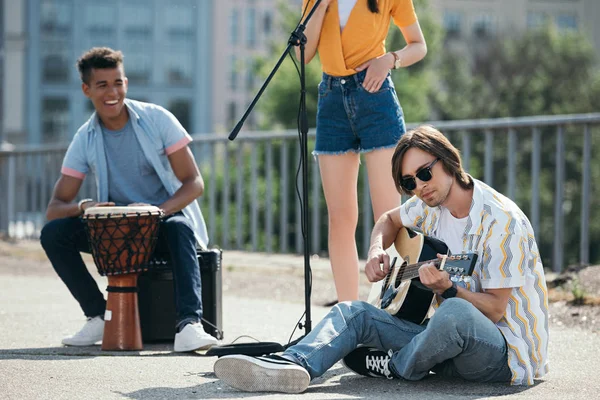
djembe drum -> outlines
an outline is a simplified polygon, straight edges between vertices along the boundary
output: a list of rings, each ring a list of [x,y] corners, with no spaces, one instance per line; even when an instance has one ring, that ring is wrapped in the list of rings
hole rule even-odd
[[[157,240],[159,224],[163,211],[153,206],[138,206],[136,207],[92,207],[86,210],[82,218],[84,222],[94,261],[100,274],[108,278],[108,296],[104,319],[105,323],[101,350],[139,350],[143,349],[138,306],[137,289],[137,280],[139,273],[146,271]]]

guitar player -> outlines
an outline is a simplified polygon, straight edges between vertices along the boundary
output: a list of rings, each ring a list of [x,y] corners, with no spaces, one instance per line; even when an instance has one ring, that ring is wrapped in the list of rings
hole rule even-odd
[[[478,382],[504,382],[516,385],[531,385],[548,371],[548,300],[542,263],[530,222],[514,202],[465,172],[458,151],[441,132],[430,126],[420,126],[402,136],[396,147],[392,161],[392,172],[398,191],[413,196],[401,206],[384,214],[374,225],[365,273],[372,283],[384,279],[389,270],[390,258],[386,252],[403,226],[444,241],[452,254],[473,253],[478,255],[471,280],[458,284],[450,279],[448,274],[429,263],[418,268],[420,281],[437,295],[437,307],[432,317],[421,324],[402,319],[366,302],[356,301],[338,303],[308,335],[281,355],[255,357],[232,355],[219,358],[214,367],[217,376],[233,387],[246,391],[302,392],[308,387],[310,380],[319,376],[341,359],[352,371],[366,376],[393,379],[420,380],[431,373]]]

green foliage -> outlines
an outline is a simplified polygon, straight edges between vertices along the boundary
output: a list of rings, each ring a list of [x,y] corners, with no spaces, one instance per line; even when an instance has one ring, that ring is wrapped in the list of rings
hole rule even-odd
[[[582,305],[585,303],[586,293],[582,286],[581,285],[578,277],[575,277],[572,282],[571,287],[571,293],[572,293],[574,297],[573,302],[575,305]]]
[[[410,122],[425,121],[430,117],[431,111],[429,98],[436,91],[437,60],[443,45],[443,31],[434,18],[427,1],[419,1],[415,5],[420,25],[428,47],[428,54],[424,59],[409,67],[393,71],[392,76],[398,96],[403,109],[406,121]],[[403,48],[406,44],[401,31],[397,26],[391,23],[386,41],[386,47],[390,50],[398,50]]]
[[[443,54],[439,75],[440,89],[430,97],[436,114],[442,119],[472,119],[595,112],[600,108],[600,77],[593,48],[582,34],[559,32],[550,25],[539,30],[527,32],[519,36],[504,36],[488,41],[484,47],[477,48],[473,57],[457,50]],[[582,126],[565,128],[565,177],[563,191],[564,200],[562,205],[564,220],[565,266],[579,261],[580,224],[571,221],[581,221],[582,163],[583,143]],[[556,127],[540,129],[542,162],[539,181],[540,193],[540,222],[536,234],[545,265],[550,268],[554,245],[554,210],[556,183],[555,179]],[[515,159],[517,163],[517,182],[516,201],[527,214],[531,215],[530,205],[532,194],[531,156],[533,149],[531,130],[518,129]],[[494,132],[494,166],[493,187],[506,194],[508,149],[506,132]],[[600,221],[594,211],[600,207],[599,190],[592,184],[590,231],[590,244],[600,240]],[[600,177],[600,163],[593,161],[600,150],[600,143],[592,141],[591,181],[596,182]],[[472,154],[474,159],[483,160],[484,135],[473,135]],[[600,250],[592,245],[589,256],[592,261],[600,259]],[[469,171],[476,177],[482,177],[482,171],[473,168]]]
[[[485,47],[476,48],[474,56],[470,56],[464,51],[456,50],[443,53],[439,72],[441,87],[431,98],[437,114],[443,119],[469,119],[581,113],[597,110],[600,105],[600,76],[597,69],[594,49],[582,34],[559,32],[549,24],[542,29],[529,31],[519,36],[502,36],[487,42]]]
[[[415,2],[428,48],[428,56],[418,64],[391,73],[407,121],[474,119],[594,112],[600,109],[600,74],[593,48],[581,34],[556,31],[551,25],[536,31],[500,35],[475,45],[467,40],[457,43],[445,39],[443,31],[432,17],[426,2]],[[298,166],[298,142],[289,142],[287,165],[281,165],[283,141],[272,143],[274,170],[270,172],[273,197],[273,207],[259,206],[259,249],[263,250],[269,234],[274,252],[283,248],[294,251],[298,242],[298,205],[296,191],[296,173]],[[233,219],[239,209],[236,178],[250,183],[252,176],[251,159],[257,158],[259,199],[266,195],[268,169],[265,163],[265,150],[261,144],[256,155],[246,149],[237,154],[235,148],[230,148],[226,169],[232,180],[228,199],[218,199],[217,204],[229,204],[229,221],[226,225],[221,212],[217,213],[218,227],[217,244],[224,236],[233,248],[238,241],[246,247],[250,244],[251,187],[245,183],[242,190],[242,221]],[[583,149],[582,128],[565,126],[565,174],[562,209],[564,214],[565,265],[577,263],[580,239],[582,156]],[[262,117],[258,125],[263,129],[296,128],[299,98],[299,85],[296,67],[289,58],[284,61],[258,105]],[[541,255],[546,266],[551,266],[554,244],[554,208],[556,185],[556,127],[540,129],[542,163],[539,180],[540,218],[536,233]],[[517,185],[515,201],[531,217],[532,179],[531,159],[534,145],[530,129],[517,129],[515,152]],[[504,132],[493,132],[493,170],[492,185],[507,195],[508,167],[508,135]],[[326,208],[320,185],[311,171],[318,166],[309,156],[309,186],[319,191],[316,205],[311,191],[310,212],[319,214],[319,240],[321,249],[327,249]],[[318,58],[306,66],[308,122],[312,128],[316,124],[317,86],[322,74]],[[483,179],[485,135],[473,134],[471,138],[471,157],[468,161],[470,174]],[[600,242],[600,188],[592,183],[590,201],[590,243]],[[282,34],[273,42],[269,57],[256,60],[257,75],[266,78],[285,48],[286,35]],[[280,32],[291,32],[300,18],[300,11],[283,1],[279,9],[283,16]],[[600,182],[600,166],[596,154],[600,154],[600,140],[592,142],[591,182]],[[386,45],[388,49],[401,49],[404,45],[401,31],[391,23]],[[274,232],[267,233],[264,221],[268,212],[275,217]],[[464,151],[461,132],[452,132],[449,139]],[[593,262],[600,260],[600,247],[591,245],[589,259]],[[357,234],[359,249],[363,246],[363,218],[361,214]],[[282,215],[282,195],[288,199],[287,215]],[[365,179],[359,179],[359,198],[361,202]],[[217,171],[218,188],[222,185],[224,171]],[[284,169],[287,174],[287,187],[283,187]],[[600,132],[600,127],[592,129],[593,138]],[[243,163],[234,162],[235,157],[242,157]]]
[[[429,97],[435,88],[435,58],[442,46],[443,32],[434,20],[428,7],[428,1],[419,1],[416,5],[419,21],[428,45],[428,54],[425,59],[410,67],[392,72],[392,78],[407,121],[424,121],[430,116]],[[288,58],[282,65],[268,87],[258,107],[263,117],[261,124],[262,129],[271,129],[279,127],[296,128],[299,99],[299,80],[296,66]],[[318,100],[317,86],[321,78],[321,66],[317,55],[306,67],[307,105],[309,126],[314,127],[316,122],[317,98]],[[258,75],[265,79],[286,47],[281,35],[279,44],[274,42],[270,52],[271,56],[258,61]],[[284,32],[292,32],[300,18],[301,12],[286,2],[281,2],[279,6],[280,12],[283,16],[280,29]],[[401,30],[391,22],[385,46],[391,50],[401,49],[405,44]]]

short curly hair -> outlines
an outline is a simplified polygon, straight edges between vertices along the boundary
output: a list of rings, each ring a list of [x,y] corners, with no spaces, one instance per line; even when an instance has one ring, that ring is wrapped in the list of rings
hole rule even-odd
[[[121,51],[117,51],[107,47],[94,47],[82,54],[76,63],[82,82],[89,85],[89,82],[91,77],[92,69],[109,69],[116,68],[123,65],[123,54]]]

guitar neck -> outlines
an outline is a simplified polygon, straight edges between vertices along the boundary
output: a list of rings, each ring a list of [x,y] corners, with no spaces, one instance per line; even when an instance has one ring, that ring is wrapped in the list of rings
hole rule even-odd
[[[442,260],[438,259],[433,259],[431,260],[423,261],[418,263],[406,265],[403,272],[402,276],[402,280],[413,279],[419,277],[419,268],[423,265],[432,263],[438,268]]]

